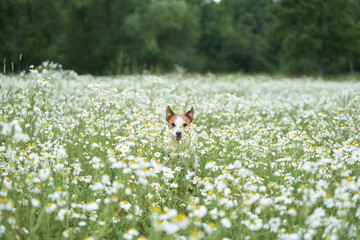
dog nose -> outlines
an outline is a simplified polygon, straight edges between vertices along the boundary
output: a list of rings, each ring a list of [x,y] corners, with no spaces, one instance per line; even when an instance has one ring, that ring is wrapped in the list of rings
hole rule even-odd
[[[181,136],[182,134],[182,132],[181,131],[177,131],[176,134],[177,136]]]

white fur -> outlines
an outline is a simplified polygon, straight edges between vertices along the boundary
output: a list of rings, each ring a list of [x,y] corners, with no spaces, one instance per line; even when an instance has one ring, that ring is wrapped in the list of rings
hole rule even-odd
[[[190,131],[190,126],[189,126],[185,128],[183,126],[184,122],[185,123],[184,119],[180,116],[177,116],[177,117],[174,122],[176,126],[171,129],[168,130],[170,134],[174,141],[182,142],[180,141],[182,141],[186,138]],[[182,139],[178,141],[179,140],[176,140],[176,134],[179,130],[182,134]]]
[[[165,135],[164,142],[169,146],[171,146],[176,148],[179,150],[183,150],[187,149],[192,151],[197,144],[196,143],[198,139],[194,131],[192,131],[188,126],[185,132],[183,127],[183,132],[182,139],[180,140],[176,140],[173,129],[172,130],[168,129],[167,130],[165,133]]]
[[[166,152],[168,152],[169,153],[171,157],[180,157],[178,161],[182,162],[181,161],[180,159],[184,159],[185,161],[189,161],[189,158],[185,157],[191,155],[191,165],[192,165],[194,171],[198,168],[198,162],[199,158],[196,153],[197,145],[198,138],[196,132],[187,128],[188,129],[185,133],[185,135],[183,132],[183,137],[182,139],[178,141],[172,133],[173,131],[169,129],[165,132],[164,141],[166,144]]]

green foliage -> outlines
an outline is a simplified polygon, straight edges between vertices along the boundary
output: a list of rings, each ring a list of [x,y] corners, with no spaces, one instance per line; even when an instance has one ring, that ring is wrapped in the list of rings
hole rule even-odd
[[[0,58],[8,60],[8,63],[13,62],[18,63],[21,53],[22,55],[23,68],[33,63],[39,63],[45,60],[56,58],[52,49],[52,44],[56,44],[57,41],[56,36],[58,31],[61,26],[61,22],[57,11],[58,5],[57,1],[37,0],[26,1],[26,0],[4,0],[0,2],[0,43]]]
[[[359,27],[351,13],[354,6],[354,2],[345,0],[332,0],[326,1],[317,0],[313,1],[287,0],[282,0],[277,3],[274,8],[274,14],[278,20],[274,30],[281,44],[281,55],[282,57],[281,66],[287,73],[314,73],[317,67],[319,76],[321,76],[326,68],[335,62],[339,65],[337,71],[339,72],[344,71],[342,64],[344,58],[351,60],[358,51],[360,31]]]
[[[208,0],[162,0],[152,1],[130,0],[75,0],[70,2],[51,0],[3,0],[0,4],[0,57],[6,72],[28,69],[31,64],[37,65],[46,60],[59,62],[67,69],[73,69],[80,73],[105,74],[124,74],[139,73],[148,71],[158,73],[180,69],[192,72],[233,72],[237,71],[297,74],[313,74],[317,71],[329,74],[338,74],[357,71],[360,65],[359,59],[360,53],[360,2],[352,0],[307,1],[293,0],[272,1],[268,0],[223,0],[218,3]]]
[[[271,62],[275,62],[271,54],[270,36],[268,35],[268,31],[270,28],[273,21],[273,17],[268,9],[272,2],[267,0],[254,1],[248,0],[229,0],[224,2],[227,12],[231,13],[233,24],[233,32],[230,38],[227,48],[231,53],[231,58],[236,63],[237,67],[246,71],[247,72],[271,71]]]
[[[129,42],[122,51],[128,58],[129,63],[133,65],[140,65],[142,69],[151,69],[154,65],[158,65],[168,70],[172,68],[176,63],[185,66],[191,66],[197,63],[194,61],[199,32],[199,21],[196,7],[192,7],[184,1],[155,1],[144,5],[144,8],[139,8],[127,17],[124,24],[125,34],[128,38]],[[131,53],[136,52],[138,53],[135,55]]]

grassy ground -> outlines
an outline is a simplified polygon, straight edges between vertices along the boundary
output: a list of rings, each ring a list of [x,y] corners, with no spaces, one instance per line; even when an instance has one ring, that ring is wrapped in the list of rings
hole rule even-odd
[[[1,76],[0,127],[0,237],[6,239],[49,239],[53,238],[88,239],[201,239],[360,239],[360,185],[359,180],[360,164],[359,99],[360,81],[320,81],[306,78],[292,79],[273,79],[267,76],[203,75],[185,75],[105,77],[80,76],[70,71],[34,70],[28,74],[20,76]],[[195,117],[192,127],[197,139],[195,150],[183,149],[167,145],[163,138],[166,129],[165,110],[169,104],[176,113],[184,113],[194,105]]]

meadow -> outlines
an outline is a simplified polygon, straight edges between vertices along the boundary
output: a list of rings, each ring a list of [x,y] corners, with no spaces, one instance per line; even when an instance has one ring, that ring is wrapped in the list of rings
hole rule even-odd
[[[360,81],[324,81],[308,78],[273,78],[269,76],[172,74],[160,76],[141,75],[131,76],[96,77],[63,70],[57,64],[45,63],[39,67],[31,69],[29,73],[17,75],[0,75],[0,238],[9,239],[226,239],[360,239],[360,108],[359,99]],[[167,145],[164,139],[167,126],[165,111],[168,104],[177,113],[184,113],[194,106],[195,116],[191,127],[196,137],[196,149],[191,151]]]

